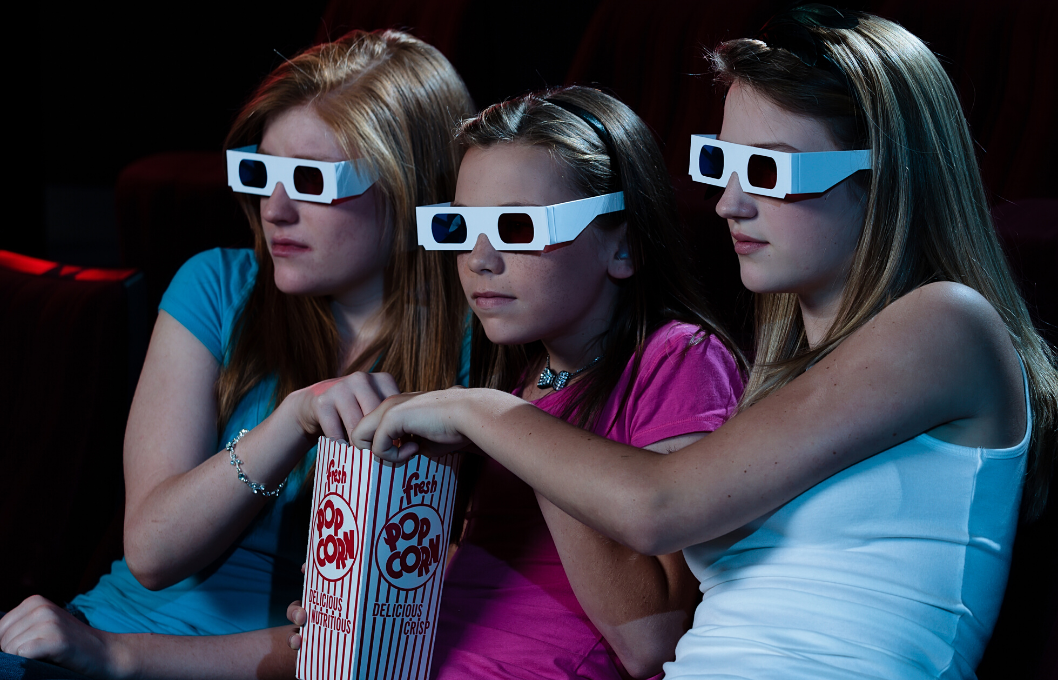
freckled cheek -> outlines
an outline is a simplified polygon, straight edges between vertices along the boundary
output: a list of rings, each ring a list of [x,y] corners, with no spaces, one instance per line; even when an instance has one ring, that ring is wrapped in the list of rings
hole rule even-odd
[[[569,262],[559,268],[552,269],[542,284],[546,286],[546,294],[549,304],[580,308],[590,304],[592,300],[601,292],[600,288],[606,276],[605,271],[592,266],[590,262]]]
[[[332,243],[334,248],[345,251],[349,254],[354,256],[364,254],[371,256],[381,255],[385,245],[385,235],[383,226],[370,221],[366,221],[346,219],[338,221],[330,225],[327,231],[329,235],[328,240]]]
[[[470,261],[471,253],[467,252],[460,252],[456,257],[457,272],[462,282],[472,281],[476,274],[471,266]]]
[[[563,275],[560,269],[554,266],[555,263],[536,256],[526,256],[522,258],[507,258],[508,280],[519,300],[534,308],[546,309],[557,303],[563,294]]]
[[[475,273],[466,265],[466,255],[461,255],[457,257],[457,270],[461,285],[468,302],[472,302],[469,296],[473,289]]]

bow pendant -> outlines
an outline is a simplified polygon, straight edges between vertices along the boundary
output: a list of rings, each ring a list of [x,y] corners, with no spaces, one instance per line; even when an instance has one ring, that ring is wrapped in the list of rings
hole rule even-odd
[[[551,387],[556,391],[563,389],[571,376],[570,372],[566,371],[561,371],[556,374],[550,367],[545,367],[540,376],[537,385],[538,388],[544,388]]]

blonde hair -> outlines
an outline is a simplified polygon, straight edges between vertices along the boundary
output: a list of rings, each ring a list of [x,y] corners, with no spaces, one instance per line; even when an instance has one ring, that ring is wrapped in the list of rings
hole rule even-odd
[[[378,178],[374,185],[392,232],[393,249],[385,272],[381,331],[378,338],[347,366],[339,366],[339,337],[327,297],[285,295],[275,287],[273,266],[262,232],[259,197],[237,195],[255,235],[255,255],[259,267],[255,286],[233,332],[229,358],[217,382],[218,425],[221,430],[241,399],[269,373],[277,376],[275,404],[292,391],[351,370],[375,368],[392,374],[403,391],[447,388],[456,383],[466,307],[452,259],[418,248],[413,207],[452,199],[461,152],[450,136],[454,123],[474,110],[466,87],[449,62],[436,49],[407,34],[395,31],[372,32],[354,31],[334,42],[316,46],[283,63],[266,79],[238,115],[225,143],[227,148],[259,143],[268,123],[293,107],[308,106],[330,127],[347,156],[365,158]]]
[[[1033,327],[998,242],[984,192],[969,130],[954,88],[936,57],[919,39],[895,23],[863,13],[845,13],[856,20],[851,28],[806,27],[821,50],[819,67],[809,67],[791,52],[756,40],[734,40],[721,44],[711,57],[720,82],[728,86],[738,81],[788,111],[822,120],[843,148],[870,148],[874,167],[854,178],[866,189],[866,216],[835,322],[815,348],[808,347],[796,294],[756,295],[756,363],[740,405],[744,409],[797,377],[894,300],[931,281],[953,281],[969,286],[983,295],[1001,315],[1028,375],[1033,424],[1022,512],[1031,519],[1039,515],[1045,505],[1058,436],[1058,381],[1053,352]]]

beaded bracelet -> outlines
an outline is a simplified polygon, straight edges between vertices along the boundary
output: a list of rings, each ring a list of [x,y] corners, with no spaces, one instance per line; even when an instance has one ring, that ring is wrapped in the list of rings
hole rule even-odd
[[[266,491],[264,485],[250,480],[243,472],[241,468],[242,461],[235,455],[235,446],[249,430],[245,429],[241,429],[225,447],[229,454],[230,458],[230,464],[236,468],[239,481],[247,484],[254,494],[260,494],[266,497],[273,498],[277,498],[286,484],[287,479],[284,479],[273,491]]]

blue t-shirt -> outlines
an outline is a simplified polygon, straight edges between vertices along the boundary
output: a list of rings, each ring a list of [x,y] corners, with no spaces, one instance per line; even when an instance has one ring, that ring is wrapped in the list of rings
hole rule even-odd
[[[94,589],[72,600],[93,627],[114,633],[155,633],[185,635],[215,635],[236,633],[287,624],[286,609],[290,602],[301,598],[302,578],[300,571],[306,552],[310,494],[299,493],[316,454],[315,446],[292,472],[281,495],[263,509],[235,544],[206,569],[168,588],[150,592],[134,578],[123,559],[115,562],[109,575],[103,577]],[[253,287],[258,267],[252,249],[215,249],[195,255],[180,268],[163,297],[159,308],[174,318],[202,342],[220,364],[225,363],[232,330]],[[218,450],[241,429],[252,429],[273,411],[274,376],[260,382],[241,400],[213,449]],[[458,380],[465,385],[469,374],[469,332],[464,338]]]

